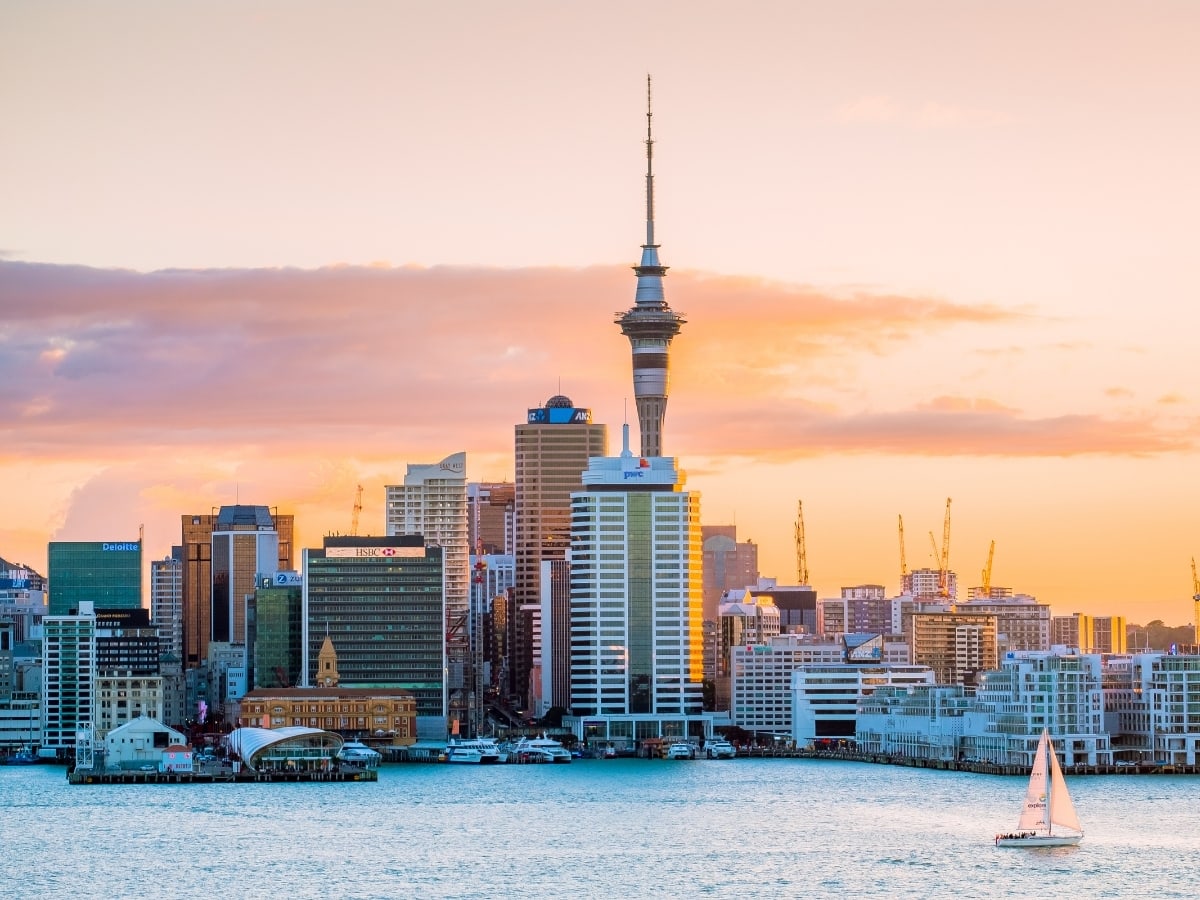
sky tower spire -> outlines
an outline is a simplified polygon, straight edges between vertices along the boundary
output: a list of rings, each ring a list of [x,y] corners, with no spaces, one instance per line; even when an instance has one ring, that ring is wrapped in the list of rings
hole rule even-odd
[[[618,315],[615,321],[631,343],[634,388],[641,440],[641,455],[645,457],[662,457],[662,433],[665,416],[669,377],[668,351],[671,341],[686,321],[683,316],[671,310],[664,297],[663,280],[668,268],[660,264],[654,232],[652,108],[651,101],[651,78],[647,75],[646,191],[646,241],[642,246],[640,264],[634,267],[637,283],[634,307]]]

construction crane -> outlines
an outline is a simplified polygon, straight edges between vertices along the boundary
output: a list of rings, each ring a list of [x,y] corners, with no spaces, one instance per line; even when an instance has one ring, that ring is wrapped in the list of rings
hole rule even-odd
[[[948,582],[950,542],[950,518],[951,498],[947,497],[943,531],[943,538],[940,563],[939,582],[939,596],[944,597],[949,597],[949,586]]]
[[[359,519],[362,508],[362,496],[363,488],[361,484],[357,485],[355,501],[353,508],[351,528],[350,536],[357,536]]]
[[[1193,642],[1200,646],[1200,577],[1197,576],[1197,570],[1194,555],[1191,562],[1193,585],[1194,615],[1194,631]]]
[[[795,526],[795,534],[797,561],[797,569],[798,585],[809,585],[809,576],[806,557],[805,534],[802,507],[802,501],[798,501],[798,511]]]
[[[1200,601],[1200,577],[1198,577],[1196,563],[1194,556],[1191,560],[1191,565],[1193,584],[1193,599]]]
[[[901,580],[901,593],[903,593],[907,577],[907,571],[904,538],[904,529],[902,515],[898,515],[899,544],[900,556]]]
[[[995,542],[993,539],[991,542],[986,565],[981,574],[981,596],[985,598],[990,598],[991,578],[993,559],[995,546]]]

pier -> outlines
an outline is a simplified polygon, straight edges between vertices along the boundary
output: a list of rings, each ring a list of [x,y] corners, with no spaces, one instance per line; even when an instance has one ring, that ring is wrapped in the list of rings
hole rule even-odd
[[[378,780],[378,770],[346,767],[338,770],[320,771],[238,771],[171,772],[128,770],[104,770],[76,769],[68,772],[67,779],[71,785],[163,784],[264,783],[302,782],[374,782]]]

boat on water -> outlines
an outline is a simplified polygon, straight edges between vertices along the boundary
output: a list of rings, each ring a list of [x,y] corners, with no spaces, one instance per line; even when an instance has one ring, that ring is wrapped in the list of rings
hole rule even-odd
[[[377,751],[358,741],[346,741],[337,754],[337,759],[341,762],[354,765],[362,766],[366,768],[376,768],[382,760],[382,754]]]
[[[690,760],[695,758],[695,749],[691,743],[684,741],[677,741],[668,746],[665,757],[668,759],[681,759]]]
[[[570,763],[572,759],[571,755],[559,741],[543,736],[533,738],[527,737],[523,738],[513,745],[510,752],[517,762],[537,762]]]
[[[707,742],[705,746],[705,754],[708,759],[731,759],[736,757],[736,748],[729,741],[721,739],[715,739]]]
[[[495,741],[490,738],[481,737],[467,740],[454,740],[447,745],[446,761],[450,763],[467,764],[494,764],[505,760],[505,756]]]
[[[1077,845],[1083,837],[1083,830],[1072,801],[1047,729],[1044,728],[1036,751],[1016,832],[995,835],[996,847],[1017,847],[1030,848],[1072,846]]]
[[[9,765],[30,765],[39,763],[40,759],[28,747],[23,747],[17,751],[0,759],[0,764]]]

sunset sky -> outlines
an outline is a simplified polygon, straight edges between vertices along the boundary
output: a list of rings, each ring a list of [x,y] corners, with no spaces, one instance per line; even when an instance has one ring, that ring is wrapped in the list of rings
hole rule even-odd
[[[689,320],[675,342],[664,445],[702,496],[703,519],[759,543],[762,574],[796,582],[795,507],[803,500],[810,579],[822,597],[863,582],[900,590],[897,517],[903,515],[909,568],[933,564],[928,531],[940,538],[946,498],[953,498],[950,561],[965,597],[996,541],[992,581],[1070,612],[1192,623],[1190,558],[1200,553],[1200,395],[1195,388],[1200,314],[1200,4],[1192,2],[606,2],[11,2],[0,16],[0,557],[45,571],[48,540],[132,540],[144,524],[147,558],[161,558],[179,538],[180,515],[240,501],[294,513],[302,546],[350,527],[356,484],[365,486],[360,533],[383,533],[383,485],[401,481],[406,467],[466,450],[470,480],[512,480],[513,425],[558,392],[609,425],[611,453],[634,412],[628,342],[612,319],[632,304],[644,220],[645,78],[654,76],[656,211],[668,302]]]

